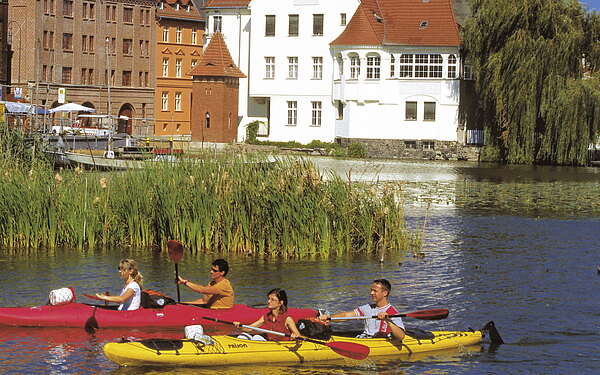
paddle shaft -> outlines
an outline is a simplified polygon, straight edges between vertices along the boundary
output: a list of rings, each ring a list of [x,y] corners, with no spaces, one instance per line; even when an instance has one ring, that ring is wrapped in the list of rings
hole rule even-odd
[[[181,302],[180,297],[180,291],[179,278],[178,267],[178,263],[175,263],[175,280],[177,292],[177,302],[179,303]]]
[[[432,309],[430,310],[421,310],[410,312],[388,315],[389,318],[402,317],[408,317],[425,320],[438,320],[446,318],[450,312],[446,309]],[[378,316],[354,316],[350,317],[334,317],[328,318],[333,321],[338,320],[353,320],[376,319]]]

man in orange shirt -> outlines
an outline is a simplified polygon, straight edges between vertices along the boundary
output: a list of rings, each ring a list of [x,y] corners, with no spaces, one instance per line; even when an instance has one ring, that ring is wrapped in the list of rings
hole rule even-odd
[[[225,276],[227,275],[229,268],[228,262],[223,259],[218,259],[212,262],[210,272],[211,280],[209,284],[205,286],[194,283],[179,276],[178,282],[199,293],[204,294],[205,295],[201,298],[187,303],[200,304],[212,309],[222,309],[234,307],[234,292],[230,282]]]

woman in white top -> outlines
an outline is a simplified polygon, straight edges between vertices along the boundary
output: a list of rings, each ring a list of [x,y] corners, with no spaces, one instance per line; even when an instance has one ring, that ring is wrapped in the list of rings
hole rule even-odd
[[[120,295],[118,296],[110,296],[97,293],[96,295],[99,299],[110,302],[115,302],[120,304],[117,310],[135,310],[140,307],[141,299],[141,286],[143,277],[137,268],[137,265],[135,261],[131,259],[122,259],[119,264],[118,269],[120,276],[124,281],[125,285]]]

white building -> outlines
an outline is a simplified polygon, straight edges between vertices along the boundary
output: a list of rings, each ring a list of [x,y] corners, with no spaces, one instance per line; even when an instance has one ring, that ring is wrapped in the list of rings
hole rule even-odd
[[[451,0],[207,0],[204,5],[207,22],[207,38],[216,30],[222,31],[234,61],[249,78],[240,81],[239,140],[244,140],[246,124],[258,119],[266,124],[261,130],[265,140],[309,142],[313,140],[332,141],[336,139],[388,139],[431,142],[440,141],[457,141],[460,66],[458,29],[453,14]]]

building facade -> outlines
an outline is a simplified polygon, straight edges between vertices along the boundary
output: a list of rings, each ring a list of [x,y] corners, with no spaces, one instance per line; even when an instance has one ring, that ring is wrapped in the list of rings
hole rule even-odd
[[[154,134],[160,136],[191,137],[191,130],[192,77],[190,73],[202,56],[204,32],[205,25],[203,19],[191,0],[159,0],[157,4],[156,53],[156,87],[154,105],[156,109]]]
[[[150,135],[153,129],[149,125],[154,115],[155,57],[155,0],[113,0],[109,1],[87,0],[11,0],[9,6],[9,30],[12,30],[11,85],[22,88],[24,96],[35,104],[51,108],[59,105],[58,89],[64,90],[67,102],[73,102],[97,109],[95,113],[123,116],[119,122],[119,131],[139,135]],[[20,35],[15,44],[16,33]]]
[[[460,82],[461,60],[459,52],[460,41],[451,0],[343,0],[337,1],[315,0],[279,0],[275,8],[270,0],[207,0],[205,5],[208,39],[213,31],[221,31],[235,61],[248,78],[240,80],[240,123],[238,140],[244,139],[246,125],[255,120],[262,121],[259,139],[308,143],[313,140],[325,141],[379,139],[406,140],[408,146],[435,147],[436,142],[459,142],[458,104],[460,100]]]
[[[0,85],[8,85],[10,82],[9,74],[10,52],[10,48],[8,34],[8,0],[0,0]],[[4,92],[5,88],[3,86],[0,95],[0,100],[5,100],[6,96]]]

